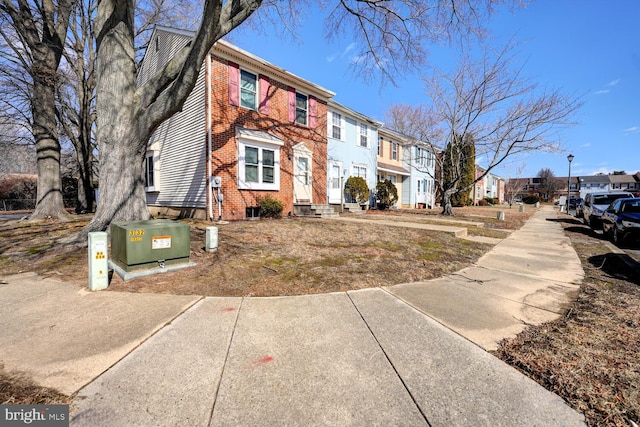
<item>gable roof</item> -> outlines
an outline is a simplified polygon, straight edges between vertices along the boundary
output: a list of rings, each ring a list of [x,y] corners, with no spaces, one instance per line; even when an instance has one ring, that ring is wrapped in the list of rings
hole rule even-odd
[[[225,59],[253,68],[261,73],[284,83],[286,83],[320,99],[327,100],[336,94],[329,90],[300,77],[257,56],[250,53],[220,38],[212,47],[211,52]],[[159,25],[155,27],[152,38],[157,37],[157,33],[163,32],[173,34],[182,37],[194,37],[196,33],[193,31],[178,29]]]
[[[342,112],[358,119],[359,121],[366,122],[375,127],[379,128],[383,126],[383,123],[378,121],[363,114],[359,113],[354,110],[339,103],[332,99],[328,103],[328,107],[337,111]]]

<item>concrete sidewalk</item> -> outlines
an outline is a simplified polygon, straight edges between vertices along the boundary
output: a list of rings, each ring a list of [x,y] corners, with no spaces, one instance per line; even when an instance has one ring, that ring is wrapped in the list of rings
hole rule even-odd
[[[7,369],[20,369],[67,392],[78,390],[72,409],[72,425],[111,426],[146,425],[339,425],[434,425],[583,425],[584,417],[567,406],[562,400],[480,348],[493,348],[498,340],[522,330],[523,322],[532,323],[556,318],[575,293],[582,274],[578,258],[566,240],[551,208],[543,208],[521,229],[496,246],[474,266],[439,280],[343,293],[275,298],[205,298],[107,292],[89,294],[63,282],[31,276],[10,276],[0,288],[0,314],[6,323],[0,334],[3,345],[0,356]]]

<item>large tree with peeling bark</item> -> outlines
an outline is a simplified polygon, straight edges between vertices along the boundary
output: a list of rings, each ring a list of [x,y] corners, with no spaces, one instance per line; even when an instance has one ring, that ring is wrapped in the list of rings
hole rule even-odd
[[[149,218],[144,191],[144,159],[147,143],[154,130],[165,120],[181,109],[195,85],[200,67],[214,43],[250,18],[271,19],[286,25],[308,6],[298,2],[264,2],[260,0],[204,0],[202,20],[191,43],[176,54],[158,74],[140,87],[136,86],[136,60],[134,41],[135,4],[133,0],[100,0],[96,22],[97,38],[97,128],[96,135],[100,156],[100,199],[96,213],[86,231],[103,230],[114,220],[137,220]],[[357,66],[362,70],[379,70],[390,78],[411,66],[419,65],[425,58],[425,49],[430,42],[447,40],[456,35],[482,35],[482,24],[497,4],[520,2],[512,0],[434,0],[417,2],[408,0],[377,2],[350,0],[337,2],[333,5],[322,3],[328,12],[327,28],[331,28],[330,35],[337,37],[352,31],[360,43],[361,53]]]
[[[556,136],[559,129],[572,124],[571,116],[580,105],[578,100],[557,90],[548,90],[524,77],[522,68],[514,68],[515,62],[512,46],[497,52],[487,49],[481,58],[475,59],[465,55],[459,62],[458,68],[452,73],[437,71],[432,76],[424,78],[428,104],[418,106],[398,105],[392,106],[387,114],[390,125],[400,132],[413,137],[434,152],[445,152],[446,144],[461,145],[446,152],[463,153],[463,146],[470,136],[474,140],[476,158],[485,172],[476,175],[472,182],[461,185],[462,167],[453,167],[447,177],[434,177],[438,183],[441,196],[442,215],[453,215],[451,200],[452,194],[469,189],[508,158],[537,151],[553,152],[561,148]],[[445,155],[438,155],[436,170],[442,170],[446,162],[462,162],[462,157],[453,160]]]

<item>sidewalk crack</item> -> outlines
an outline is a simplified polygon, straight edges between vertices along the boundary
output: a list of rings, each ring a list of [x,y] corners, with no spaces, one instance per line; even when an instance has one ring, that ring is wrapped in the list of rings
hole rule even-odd
[[[384,356],[391,367],[402,384],[407,393],[410,397],[416,407],[423,418],[427,426],[431,427],[432,426],[427,417],[418,403],[415,397],[402,377],[398,371],[396,367],[383,347],[368,323],[352,298],[349,292],[345,292],[347,296],[351,302],[354,308],[362,320]]]
[[[207,425],[211,425],[211,424],[215,410],[218,395],[223,381],[225,376],[226,368],[229,357],[230,351],[237,328],[238,321],[245,297],[241,297],[240,304],[236,312],[236,317],[235,317],[231,335],[228,342],[227,346],[220,376],[216,389],[213,395],[213,402],[209,416],[209,421]]]

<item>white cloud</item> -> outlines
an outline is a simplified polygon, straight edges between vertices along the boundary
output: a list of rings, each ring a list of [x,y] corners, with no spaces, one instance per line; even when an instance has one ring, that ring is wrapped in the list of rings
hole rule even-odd
[[[621,79],[618,78],[618,79],[612,81],[608,83],[608,86],[616,86],[619,82],[620,84]]]
[[[599,169],[595,170],[590,173],[591,176],[601,174],[608,174],[612,172],[612,169],[605,167],[600,167]]]
[[[628,128],[622,131],[626,134],[635,133],[636,133],[640,132],[640,127],[638,126],[634,126],[629,128]]]
[[[356,46],[356,44],[357,43],[353,42],[348,45],[345,48],[342,52],[336,52],[326,57],[327,62],[332,62],[338,58],[343,58],[348,55],[350,51],[352,51]]]
[[[586,143],[580,146],[580,148],[587,148],[591,146],[591,143],[589,142],[587,143]]]
[[[603,94],[611,93],[610,92],[610,90],[599,90],[595,92],[596,95]]]

